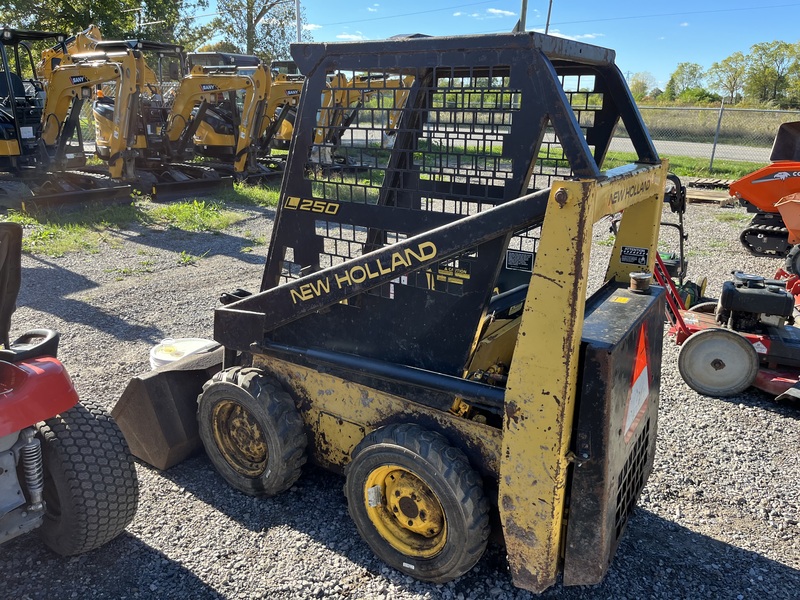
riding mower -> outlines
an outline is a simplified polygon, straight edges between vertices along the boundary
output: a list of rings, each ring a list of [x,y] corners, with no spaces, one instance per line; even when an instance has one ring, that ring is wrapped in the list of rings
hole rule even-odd
[[[133,461],[124,438],[116,423],[99,405],[90,401],[80,401],[65,368],[56,358],[59,334],[53,330],[33,329],[10,343],[8,332],[20,285],[22,228],[16,223],[1,222],[0,227],[0,326],[3,336],[3,346],[0,350],[0,544],[36,528],[47,547],[62,555],[80,554],[99,547],[119,535],[133,519],[138,504],[138,483]]]

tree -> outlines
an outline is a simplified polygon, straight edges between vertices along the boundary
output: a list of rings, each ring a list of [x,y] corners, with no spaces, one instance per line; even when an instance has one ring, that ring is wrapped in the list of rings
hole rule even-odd
[[[754,44],[750,50],[745,88],[745,92],[750,98],[763,103],[780,103],[786,96],[790,84],[789,76],[798,60],[796,46],[782,41],[774,41],[774,42]]]
[[[636,101],[640,101],[648,96],[649,92],[656,87],[656,81],[654,76],[648,72],[637,72],[630,77],[629,84],[630,89],[633,96]]]
[[[683,62],[678,64],[677,68],[672,74],[670,80],[673,84],[675,94],[678,96],[688,89],[703,87],[704,71],[701,65],[695,63]]]
[[[747,58],[740,52],[736,52],[719,62],[713,63],[707,74],[712,89],[724,92],[728,97],[731,104],[735,103],[737,98],[741,93],[744,85],[747,68]]]
[[[220,15],[213,23],[218,31],[226,34],[228,40],[244,49],[245,53],[261,55],[267,61],[277,58],[288,57],[289,44],[296,39],[295,30],[296,23],[295,4],[292,0],[218,0],[217,5]],[[299,16],[302,24],[304,19],[303,10]]]

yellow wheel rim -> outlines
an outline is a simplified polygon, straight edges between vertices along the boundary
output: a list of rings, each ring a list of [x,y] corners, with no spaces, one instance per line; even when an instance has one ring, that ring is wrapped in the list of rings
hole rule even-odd
[[[373,470],[366,480],[364,490],[364,500],[368,516],[376,530],[393,548],[405,555],[414,558],[430,558],[441,552],[447,540],[447,526],[443,508],[437,496],[422,479],[406,469],[396,465],[387,465]]]
[[[235,401],[223,400],[214,407],[212,415],[212,426],[214,438],[217,446],[223,457],[236,471],[245,476],[252,477],[259,477],[265,470],[269,454],[265,438],[258,424],[249,411]]]

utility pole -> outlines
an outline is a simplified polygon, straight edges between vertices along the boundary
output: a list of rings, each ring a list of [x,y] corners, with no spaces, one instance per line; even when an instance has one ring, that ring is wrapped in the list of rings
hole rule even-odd
[[[549,33],[549,28],[552,9],[553,0],[549,0],[549,4],[547,18],[546,23],[545,34]]]
[[[300,0],[295,0],[296,18],[296,32],[297,42],[301,42],[301,34],[302,28],[300,14]]]

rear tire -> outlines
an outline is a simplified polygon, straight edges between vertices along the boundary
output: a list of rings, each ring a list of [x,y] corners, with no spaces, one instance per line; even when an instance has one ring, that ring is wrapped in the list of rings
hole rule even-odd
[[[45,544],[59,554],[67,556],[83,553],[99,547],[116,537],[129,525],[135,514],[138,502],[138,482],[134,464],[125,439],[115,421],[98,405],[90,401],[83,401],[70,409],[37,425],[36,430],[42,444],[44,471],[44,499],[47,507],[44,521],[39,533]]]
[[[443,436],[410,424],[386,426],[367,435],[353,451],[353,459],[346,469],[345,493],[350,514],[361,536],[381,560],[401,572],[426,582],[445,583],[469,571],[479,560],[486,548],[489,532],[488,506],[480,476],[472,468],[463,452],[451,446]]]
[[[217,373],[205,386],[198,400],[198,417],[199,433],[207,454],[218,472],[235,489],[252,496],[274,496],[286,490],[296,482],[306,461],[306,438],[301,417],[292,399],[275,380],[268,377],[259,368],[245,367],[233,367]]]

